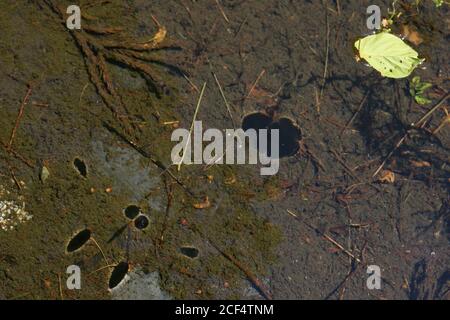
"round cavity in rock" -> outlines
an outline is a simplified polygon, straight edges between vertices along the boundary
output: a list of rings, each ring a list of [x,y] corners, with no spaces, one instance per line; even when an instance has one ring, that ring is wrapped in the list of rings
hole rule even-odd
[[[299,142],[301,138],[301,134],[300,129],[296,126],[294,124],[290,119],[285,118],[281,118],[278,122],[274,122],[270,125],[270,129],[279,129],[279,137],[280,141],[279,152],[279,158],[286,157],[295,155],[298,151],[300,147]]]
[[[143,215],[139,215],[134,221],[134,224],[136,228],[142,230],[148,227],[149,223],[149,220],[147,216]]]
[[[184,246],[179,249],[181,254],[192,259],[197,258],[199,254],[199,250],[197,248],[189,246]]]
[[[84,229],[76,234],[69,242],[66,249],[68,253],[74,252],[82,247],[90,240],[91,236],[91,231],[88,229]]]
[[[84,161],[79,158],[75,158],[73,162],[74,167],[78,172],[80,175],[86,178],[87,176],[87,167]]]
[[[267,129],[268,127],[272,122],[272,118],[262,113],[258,112],[257,113],[253,113],[248,115],[244,117],[242,125],[243,130],[245,131],[249,129],[253,129],[257,130],[262,129]]]
[[[111,274],[109,281],[109,289],[113,289],[116,287],[123,281],[127,274],[129,269],[129,264],[126,262],[121,262],[115,266]]]
[[[124,213],[127,218],[132,220],[136,218],[139,214],[140,213],[140,209],[138,206],[134,205],[129,205],[128,207],[124,209]]]
[[[260,145],[258,130],[264,129],[268,129],[267,154],[268,156],[272,156],[271,135],[271,130],[275,129],[279,129],[279,153],[278,158],[293,156],[299,151],[299,141],[301,138],[301,131],[293,122],[293,121],[287,118],[280,118],[279,120],[275,121],[268,116],[262,113],[252,113],[243,118],[242,127],[244,131],[251,129],[257,130],[257,146],[259,151]]]

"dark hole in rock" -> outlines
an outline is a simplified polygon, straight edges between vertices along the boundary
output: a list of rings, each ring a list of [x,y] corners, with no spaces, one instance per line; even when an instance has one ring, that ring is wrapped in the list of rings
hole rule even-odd
[[[188,246],[183,246],[185,247],[181,247],[180,250],[181,254],[182,254],[192,259],[197,258],[199,254],[199,250],[197,248]]]
[[[134,224],[136,228],[141,230],[145,229],[149,225],[149,221],[148,217],[144,215],[140,215],[135,219]]]
[[[67,246],[67,252],[73,252],[79,249],[83,246],[90,240],[91,236],[91,231],[88,229],[84,229],[75,235],[69,242]]]
[[[140,208],[138,206],[134,205],[131,205],[126,208],[125,207],[124,213],[126,217],[132,220],[138,216],[140,212]]]
[[[78,158],[75,158],[73,162],[73,164],[75,168],[81,176],[85,177],[86,179],[87,175],[87,167],[84,161]]]
[[[249,129],[256,129],[254,130],[263,129],[267,129],[268,127],[272,122],[272,118],[262,113],[254,113],[244,117],[242,125],[243,130],[245,131]]]
[[[109,289],[113,289],[119,285],[125,277],[127,275],[129,268],[129,264],[126,262],[121,262],[115,266],[111,274],[109,281]]]
[[[255,129],[257,132],[261,129],[268,129],[267,155],[271,157],[271,129],[279,129],[279,158],[287,157],[295,155],[299,149],[299,142],[301,138],[301,131],[289,118],[280,118],[279,120],[275,121],[270,117],[262,113],[254,113],[244,117],[242,124],[242,129],[245,131],[249,129]],[[259,136],[258,134],[258,150],[259,148]]]

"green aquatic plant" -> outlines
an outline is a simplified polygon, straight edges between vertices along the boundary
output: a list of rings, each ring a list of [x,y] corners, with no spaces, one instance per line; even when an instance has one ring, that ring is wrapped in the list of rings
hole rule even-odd
[[[421,82],[419,75],[412,78],[412,79],[409,83],[409,91],[411,95],[418,104],[423,105],[431,103],[431,100],[424,96],[426,90],[427,90],[432,87],[432,84],[427,82]]]
[[[402,39],[386,31],[385,31],[372,35],[370,35],[356,41],[354,45],[358,52],[359,58],[363,59],[368,62],[370,66],[380,72],[382,76],[392,78],[404,78],[409,76],[417,66],[421,64],[424,60],[419,58],[417,52],[403,41]]]
[[[440,7],[446,2],[443,0],[432,0],[435,6],[439,8]],[[420,0],[416,0],[415,5],[418,7],[422,1]]]
[[[434,3],[436,7],[439,7],[443,5],[444,4],[444,0],[433,0]]]

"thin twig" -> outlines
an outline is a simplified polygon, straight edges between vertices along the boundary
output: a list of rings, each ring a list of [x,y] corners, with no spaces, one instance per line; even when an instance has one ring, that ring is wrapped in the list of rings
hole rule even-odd
[[[336,241],[326,234],[323,234],[323,237],[345,253],[350,257],[355,260],[359,263],[361,262],[359,258],[355,257],[351,252],[346,249]]]
[[[221,5],[219,1],[220,0],[216,0],[216,3],[219,9],[219,10],[226,21],[226,22],[230,23],[230,22]]]
[[[390,158],[395,152],[404,142],[411,131],[413,129],[419,128],[435,111],[439,109],[442,104],[450,97],[450,93],[447,92],[443,98],[420,119],[416,122],[411,124],[411,128],[407,131],[397,143],[387,156],[385,158],[382,163],[377,169],[372,176],[373,177],[377,176],[379,172],[383,169],[385,165]]]
[[[12,149],[12,145],[21,119],[22,118],[25,106],[26,105],[31,94],[32,90],[31,86],[30,85],[20,107],[18,115],[16,119],[15,125],[11,133],[11,134],[8,146],[8,150],[10,150]]]
[[[342,130],[340,134],[340,136],[348,129],[356,117],[359,112],[360,112],[366,101],[369,95],[369,90],[365,95],[358,108],[351,118]]]
[[[8,150],[8,146],[4,143],[0,141],[0,146],[3,147],[6,152],[12,154],[13,156],[21,161],[30,168],[34,169],[34,164],[29,160],[25,158],[18,153],[12,149]]]
[[[178,170],[179,172],[183,161],[186,154],[187,146],[189,145],[192,133],[195,123],[196,119],[201,103],[206,87],[207,83],[205,82],[202,88],[197,104],[192,121],[190,129],[188,138],[186,144],[187,145],[183,148],[183,152],[182,157],[179,163],[178,164]]]
[[[287,212],[291,215],[297,220],[304,223],[307,226],[319,234],[334,245],[341,250],[350,257],[359,263],[361,262],[361,260],[348,250],[346,249],[336,241],[325,233],[319,230],[318,228],[311,224],[299,218],[297,214],[288,209]]]
[[[97,247],[99,250],[102,256],[105,261],[105,262],[108,266],[109,263],[107,259],[105,254],[104,253],[102,249],[96,240],[92,237],[91,238],[91,239]]]
[[[248,279],[259,291],[267,300],[272,300],[272,296],[265,287],[263,283],[246,267],[241,264],[238,260],[223,250],[214,242],[209,238],[204,235],[195,225],[190,225],[190,228],[194,231],[198,233],[201,237],[205,239],[221,254],[228,260],[233,263],[233,264],[245,274]]]
[[[248,19],[248,17],[246,17],[240,25],[235,35],[235,37],[237,37],[241,31],[243,27],[247,21]]]
[[[415,123],[412,124],[413,127],[418,127],[422,125],[436,110],[440,108],[443,103],[450,97],[450,93],[447,93],[438,103],[419,120]]]
[[[237,128],[236,127],[231,111],[229,104],[224,93],[221,85],[215,73],[213,71],[212,73],[214,78],[219,89],[221,95],[223,99],[229,115],[231,121],[233,125],[233,128]]]
[[[59,290],[61,300],[64,300],[62,286],[61,280],[61,276],[59,272],[58,274],[58,278]]]
[[[326,53],[324,71],[323,78],[321,87],[320,96],[320,103],[322,99],[325,86],[328,72],[329,54],[329,46],[330,40],[329,42],[330,34],[330,28],[329,23],[328,12],[327,11],[326,18],[326,28],[327,32],[326,39]]]
[[[350,176],[356,180],[361,183],[364,183],[362,179],[358,177],[355,173],[345,162],[342,158],[334,149],[330,149],[331,152],[338,162],[342,165],[344,169]],[[375,185],[374,186],[371,182],[367,182],[368,184],[376,190],[379,191],[381,191],[379,187]]]
[[[211,243],[222,255],[230,261],[238,268],[242,271],[253,284],[263,295],[267,300],[272,300],[272,296],[268,291],[260,280],[249,270],[245,267],[235,258],[227,253],[223,251],[215,245],[216,244]]]
[[[173,198],[173,190],[172,185],[171,183],[169,187],[166,180],[165,182],[167,197],[167,203],[166,207],[164,220],[163,225],[160,236],[159,242],[158,244],[160,248],[164,240],[164,235],[166,231],[169,219],[169,216]]]
[[[248,93],[244,100],[247,100],[251,95],[253,91],[262,77],[265,73],[266,72],[265,69],[263,69],[255,81]]]
[[[12,178],[17,187],[18,187],[19,191],[23,190],[22,189],[22,188],[19,182],[16,177],[14,172],[12,168],[10,166],[9,170]]]
[[[112,268],[116,266],[118,264],[115,264],[111,265],[107,265],[99,268],[93,271],[88,274],[87,275],[87,276],[91,276],[93,274],[97,272],[108,268]]]
[[[200,93],[200,90],[198,88],[190,79],[185,73],[182,73],[184,78],[185,78],[194,90],[198,93]]]

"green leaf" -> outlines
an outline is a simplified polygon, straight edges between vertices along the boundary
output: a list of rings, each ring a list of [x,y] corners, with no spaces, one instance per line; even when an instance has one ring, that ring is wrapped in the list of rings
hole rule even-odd
[[[431,83],[424,82],[419,84],[418,84],[415,89],[419,94],[422,93],[426,92],[425,91],[433,86]]]
[[[417,95],[414,97],[416,102],[420,105],[423,105],[431,103],[432,101],[429,99],[420,95]]]
[[[443,5],[444,4],[444,0],[433,0],[434,3],[436,7],[439,7]]]
[[[391,78],[403,78],[409,76],[418,65],[425,60],[418,58],[418,53],[401,39],[398,37],[387,32],[382,32],[377,34],[371,35],[356,41],[354,45],[359,52],[359,56],[365,60],[383,76]]]
[[[414,76],[411,81],[411,83],[414,87],[420,83],[420,76]]]

